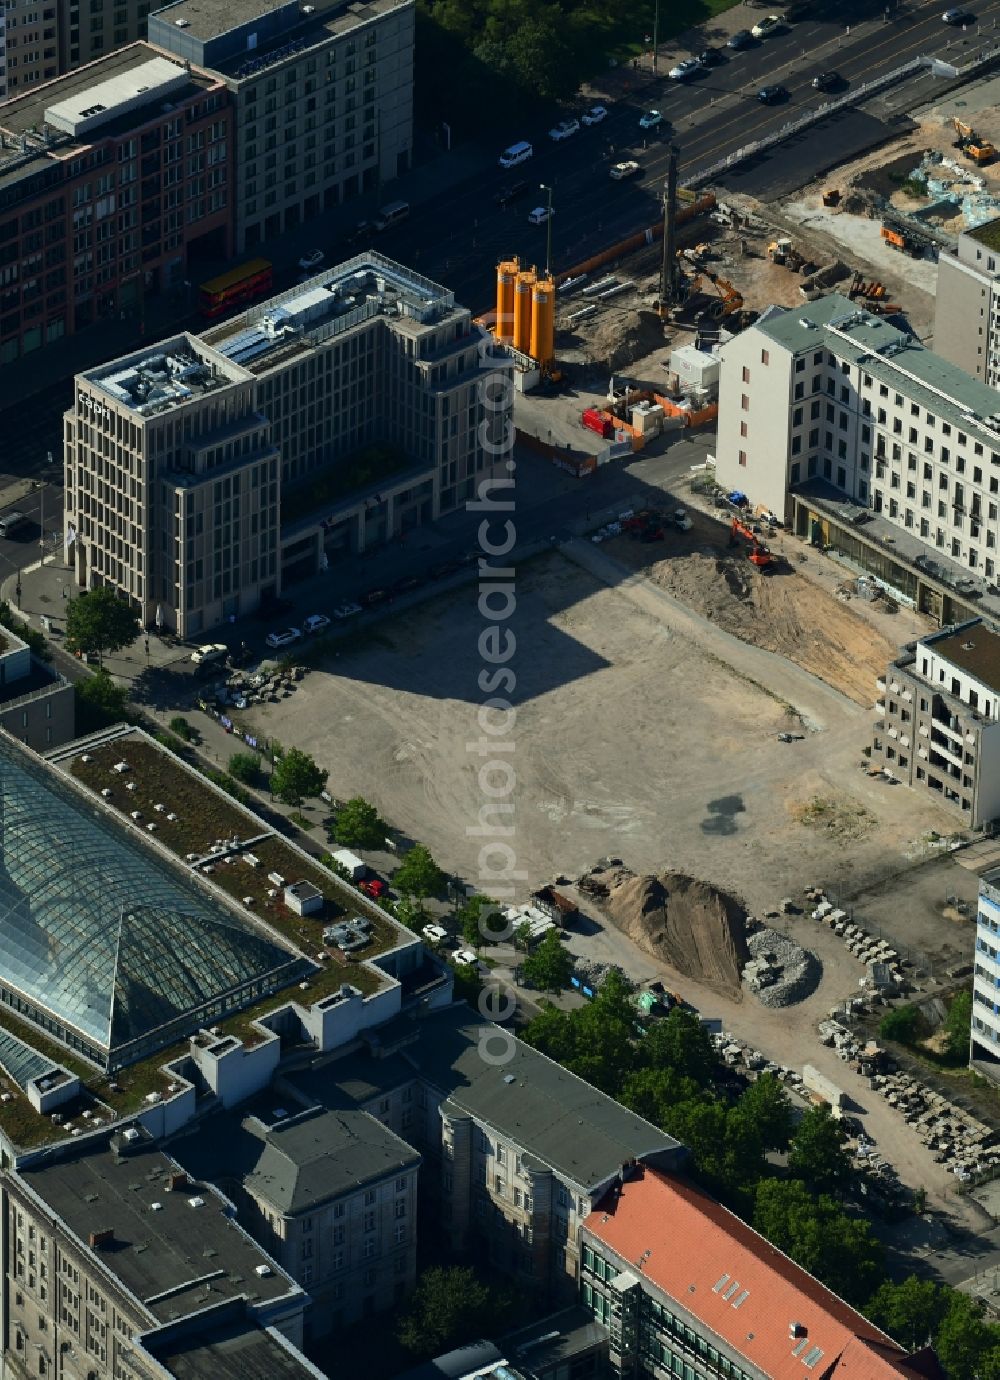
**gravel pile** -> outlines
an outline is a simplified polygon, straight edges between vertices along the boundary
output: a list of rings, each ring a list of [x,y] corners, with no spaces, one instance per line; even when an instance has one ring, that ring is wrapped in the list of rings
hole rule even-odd
[[[820,978],[822,970],[818,959],[786,936],[771,929],[763,928],[748,937],[747,944],[750,957],[743,970],[743,984],[767,1008],[786,1007],[802,1000],[814,990]]]

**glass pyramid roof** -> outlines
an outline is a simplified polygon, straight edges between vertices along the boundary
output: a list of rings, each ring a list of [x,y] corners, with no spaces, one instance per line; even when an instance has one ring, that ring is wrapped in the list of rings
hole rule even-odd
[[[237,987],[301,962],[297,957],[264,936],[139,842],[114,820],[103,818],[51,769],[0,737],[0,985],[14,989],[39,1009],[38,1019],[47,1026],[68,1026],[90,1044],[108,1052],[143,1037]]]

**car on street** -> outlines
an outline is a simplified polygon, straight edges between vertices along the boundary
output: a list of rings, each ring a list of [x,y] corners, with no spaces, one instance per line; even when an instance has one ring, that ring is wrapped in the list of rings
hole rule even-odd
[[[340,621],[362,612],[362,606],[358,603],[351,602],[340,606],[334,609],[333,616]]]
[[[318,269],[324,261],[325,256],[323,250],[317,249],[302,256],[298,262],[298,267],[301,273],[309,273]]]
[[[582,123],[586,126],[594,126],[600,123],[607,117],[608,113],[607,109],[604,105],[598,104],[589,108],[581,117]]]
[[[413,590],[419,587],[422,582],[421,577],[414,574],[401,577],[392,584],[391,589],[394,594],[402,594]]]
[[[762,86],[757,93],[757,98],[760,103],[766,105],[772,105],[780,103],[788,99],[789,93],[784,86],[777,84]]]
[[[452,955],[452,962],[461,966],[468,966],[475,965],[478,961],[476,953],[472,950],[468,949],[458,949]]]
[[[429,923],[422,928],[421,932],[423,937],[432,943],[440,943],[447,938],[447,930],[439,924]]]
[[[975,15],[965,8],[950,8],[943,13],[942,18],[945,23],[954,26],[963,26],[970,23],[974,23],[976,18]]]
[[[388,892],[388,888],[386,882],[377,877],[362,879],[358,884],[358,889],[364,894],[372,899],[377,900],[385,896]]]
[[[761,39],[772,35],[784,27],[784,21],[779,15],[767,15],[751,28],[751,34],[753,38]]]
[[[662,125],[664,118],[662,114],[659,110],[652,109],[647,111],[640,117],[639,124],[640,128],[646,130],[654,129],[658,128]]]
[[[190,661],[197,666],[206,666],[224,660],[228,654],[228,647],[221,643],[199,645],[190,655]]]
[[[709,47],[698,53],[698,58],[703,67],[707,68],[717,66],[726,62],[726,55],[721,49],[713,47]]]
[[[682,60],[669,70],[668,77],[673,80],[685,80],[701,70],[702,66],[700,59],[693,56]]]
[[[347,233],[344,238],[344,246],[351,247],[370,242],[375,232],[374,224],[366,220],[361,220],[355,226],[353,230]]]
[[[361,596],[360,601],[363,606],[370,607],[391,600],[391,596],[389,590],[384,588],[377,588],[366,592]]]
[[[272,649],[278,649],[292,645],[301,639],[302,634],[299,629],[291,627],[289,628],[275,631],[267,635],[266,640],[267,646]]]
[[[615,164],[609,171],[609,175],[612,180],[620,181],[629,179],[640,175],[642,171],[640,164],[634,160],[629,160]]]
[[[547,207],[537,207],[532,210],[528,217],[529,224],[538,225],[543,224],[550,218],[550,209]]]
[[[549,138],[554,141],[561,141],[571,137],[579,131],[580,125],[578,120],[572,118],[561,121],[549,131]]]
[[[509,206],[529,192],[531,185],[526,179],[514,183],[500,191],[495,198],[495,203],[499,209],[504,209]]]
[[[731,50],[736,51],[742,51],[750,47],[753,43],[753,35],[750,30],[744,29],[735,32],[729,39],[726,46]]]
[[[840,85],[842,80],[837,72],[827,71],[819,74],[813,78],[811,84],[814,89],[823,92],[829,91]]]
[[[304,621],[303,627],[306,634],[313,634],[321,631],[330,626],[331,621],[329,617],[323,614],[314,614],[308,616]]]

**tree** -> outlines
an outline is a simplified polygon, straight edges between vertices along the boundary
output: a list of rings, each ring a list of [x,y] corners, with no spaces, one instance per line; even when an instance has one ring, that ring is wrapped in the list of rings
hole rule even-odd
[[[339,844],[349,847],[376,848],[384,846],[387,827],[374,806],[360,797],[353,797],[344,803],[338,811],[333,830],[334,839]]]
[[[959,993],[953,998],[945,1021],[946,1041],[946,1051],[950,1058],[957,1061],[967,1062],[969,1053],[971,1020],[972,1014],[972,993],[966,990]]]
[[[509,1308],[509,1297],[484,1285],[471,1267],[454,1267],[429,1268],[419,1278],[408,1314],[403,1317],[398,1338],[406,1349],[421,1355],[434,1356],[475,1339],[491,1334]]]
[[[230,757],[228,763],[229,774],[238,781],[246,785],[253,786],[258,784],[261,778],[261,758],[259,754],[252,752],[235,752]]]
[[[784,1087],[774,1075],[764,1073],[740,1096],[738,1104],[742,1112],[749,1116],[758,1127],[764,1149],[782,1152],[788,1148],[793,1126],[792,1108]]]
[[[886,1280],[878,1288],[865,1309],[866,1315],[910,1352],[919,1349],[934,1337],[949,1306],[948,1291],[931,1280],[921,1279],[911,1275],[899,1283]]]
[[[538,990],[559,991],[568,986],[573,969],[573,958],[563,944],[557,930],[549,930],[533,953],[527,956],[522,965],[523,977]]]
[[[672,1069],[679,1074],[693,1079],[701,1086],[709,1086],[713,1081],[719,1064],[707,1029],[696,1013],[679,1006],[674,1006],[665,1019],[654,1025],[647,1036],[645,1044],[646,1054],[651,1063]]]
[[[105,652],[116,652],[131,644],[139,634],[140,622],[138,613],[115,593],[111,587],[102,586],[79,595],[68,603],[66,613],[66,644],[71,651],[91,656],[96,654],[102,666]]]
[[[920,1025],[920,1014],[918,1008],[911,1004],[905,1004],[887,1012],[879,1024],[879,1035],[884,1039],[891,1039],[904,1044],[910,1044],[916,1041]]]
[[[506,922],[495,923],[500,917],[498,903],[486,895],[476,895],[468,898],[455,914],[464,939],[472,947],[478,949],[482,944],[502,938],[506,927]]]
[[[531,930],[531,925],[526,919],[514,929],[512,940],[514,948],[521,951],[526,951],[530,948]]]
[[[93,675],[85,678],[75,684],[75,696],[78,718],[77,731],[81,733],[94,731],[121,721],[127,718],[128,693],[124,686],[118,684],[105,670],[101,669]]]
[[[847,1134],[840,1122],[835,1119],[828,1104],[823,1103],[808,1110],[801,1119],[792,1137],[788,1163],[790,1173],[804,1181],[814,1192],[829,1192],[849,1179],[851,1170],[850,1161],[844,1149]]]
[[[393,876],[393,884],[401,894],[421,898],[439,895],[445,888],[445,875],[435,862],[426,846],[417,844],[407,853]]]
[[[983,1301],[955,1290],[949,1290],[947,1310],[939,1324],[934,1338],[937,1354],[951,1380],[995,1380],[1000,1373],[1000,1327],[985,1322]]]
[[[304,798],[318,796],[325,786],[328,773],[317,765],[311,756],[295,747],[289,749],[275,762],[270,779],[271,792],[288,805],[299,805]]]
[[[756,1186],[752,1225],[773,1244],[850,1303],[859,1306],[869,1299],[884,1277],[884,1258],[881,1244],[872,1237],[868,1223],[849,1216],[827,1195],[817,1195],[800,1180],[782,1180],[766,1178]]]

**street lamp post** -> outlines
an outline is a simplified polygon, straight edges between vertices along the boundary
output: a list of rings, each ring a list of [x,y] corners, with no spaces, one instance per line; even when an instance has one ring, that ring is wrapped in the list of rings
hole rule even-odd
[[[546,193],[547,199],[546,238],[546,263],[545,267],[546,277],[550,276],[551,270],[552,242],[552,222],[553,218],[552,189],[550,185],[540,184],[540,189]]]
[[[652,67],[654,75],[658,72],[658,37],[660,6],[659,0],[655,0],[653,40],[653,48]]]

